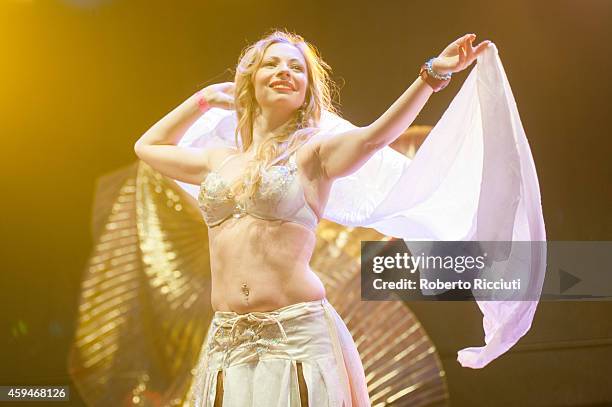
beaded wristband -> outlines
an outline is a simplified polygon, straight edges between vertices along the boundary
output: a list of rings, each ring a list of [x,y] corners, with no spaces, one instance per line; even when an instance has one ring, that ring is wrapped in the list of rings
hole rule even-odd
[[[434,58],[432,58],[422,65],[420,70],[419,75],[433,90],[435,93],[443,89],[448,85],[450,81],[451,73],[445,74],[439,74],[432,69],[432,62]]]
[[[435,58],[436,57],[433,57],[428,60],[425,64],[426,69],[429,75],[435,78],[435,79],[442,80],[442,81],[449,80],[451,79],[452,73],[441,74],[437,72],[433,69],[433,62]]]
[[[203,113],[204,113],[210,109],[210,107],[206,99],[203,94],[203,90],[201,90],[196,93],[197,97],[197,101],[199,110]]]

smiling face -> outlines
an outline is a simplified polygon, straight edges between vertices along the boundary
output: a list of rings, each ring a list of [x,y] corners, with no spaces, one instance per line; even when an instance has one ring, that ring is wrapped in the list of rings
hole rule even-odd
[[[305,100],[308,84],[307,64],[304,57],[299,49],[292,45],[283,42],[270,45],[266,50],[254,78],[255,97],[260,107],[294,111],[300,108]]]

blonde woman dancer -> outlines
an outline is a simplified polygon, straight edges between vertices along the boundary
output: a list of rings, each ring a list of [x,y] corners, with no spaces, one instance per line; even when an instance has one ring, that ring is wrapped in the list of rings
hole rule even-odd
[[[369,126],[355,128],[335,137],[319,139],[315,137],[323,112],[333,110],[328,68],[313,47],[297,35],[276,31],[248,47],[241,55],[233,82],[210,85],[189,98],[151,127],[135,144],[135,151],[140,158],[162,174],[179,181],[202,186],[198,201],[209,230],[212,288],[211,301],[215,313],[202,352],[197,372],[192,403],[198,406],[369,406],[365,377],[357,349],[344,323],[327,300],[324,286],[309,266],[315,243],[315,229],[322,216],[334,180],[353,174],[377,152],[391,143],[410,125],[433,92],[444,88],[452,74],[468,67],[487,46],[488,40],[474,46],[475,35],[467,34],[452,42],[439,56],[423,66],[419,76],[389,109]],[[183,148],[177,145],[188,128],[205,112],[213,107],[236,111],[236,148],[221,146],[200,151]]]

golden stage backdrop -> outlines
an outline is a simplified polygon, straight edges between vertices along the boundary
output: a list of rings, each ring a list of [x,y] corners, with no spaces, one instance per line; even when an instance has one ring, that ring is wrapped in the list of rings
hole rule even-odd
[[[142,161],[98,179],[93,211],[93,250],[83,276],[77,326],[69,358],[69,372],[81,396],[89,406],[176,406],[187,405],[195,365],[213,314],[210,302],[210,272],[207,230],[195,201],[170,180],[155,171]],[[448,392],[444,372],[435,347],[412,312],[400,301],[370,302],[360,301],[360,241],[389,239],[371,229],[346,227],[324,220],[318,226],[316,248],[310,265],[324,283],[328,298],[346,323],[357,345],[364,366],[372,406],[447,406]]]

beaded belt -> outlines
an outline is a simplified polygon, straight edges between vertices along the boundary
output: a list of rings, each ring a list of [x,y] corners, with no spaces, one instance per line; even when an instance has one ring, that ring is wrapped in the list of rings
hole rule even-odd
[[[288,340],[285,330],[278,318],[280,314],[275,312],[252,312],[245,314],[241,314],[226,320],[216,327],[212,333],[208,351],[212,351],[213,342],[217,342],[217,336],[221,328],[231,326],[229,333],[229,343],[224,347],[223,356],[223,365],[227,367],[227,361],[232,350],[237,347],[236,342],[239,339],[243,339],[243,346],[254,347],[259,355],[268,350],[271,345],[275,345]],[[260,335],[265,325],[270,325],[276,323],[283,338],[264,338]],[[241,321],[245,322],[249,325],[240,337],[236,337],[236,328]]]

